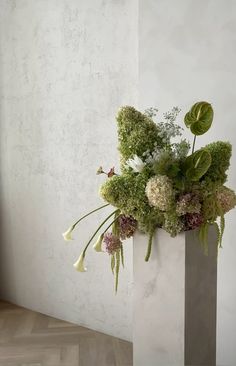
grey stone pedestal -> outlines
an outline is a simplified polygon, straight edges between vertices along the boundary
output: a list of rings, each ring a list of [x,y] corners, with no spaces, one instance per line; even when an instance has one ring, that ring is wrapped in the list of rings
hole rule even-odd
[[[190,231],[179,235],[175,238],[171,238],[164,230],[158,230],[153,241],[152,253],[148,264],[144,260],[148,237],[138,232],[134,238],[134,332],[133,336],[134,350],[134,366],[215,366],[216,362],[216,300],[217,278],[217,255],[216,232],[212,226],[209,231],[209,255],[205,255],[199,241],[197,231]]]

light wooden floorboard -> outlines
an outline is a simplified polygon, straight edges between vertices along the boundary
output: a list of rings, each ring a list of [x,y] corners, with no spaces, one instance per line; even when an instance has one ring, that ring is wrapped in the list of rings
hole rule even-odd
[[[0,302],[0,366],[132,366],[132,344],[128,342],[79,326],[35,312],[1,301]]]

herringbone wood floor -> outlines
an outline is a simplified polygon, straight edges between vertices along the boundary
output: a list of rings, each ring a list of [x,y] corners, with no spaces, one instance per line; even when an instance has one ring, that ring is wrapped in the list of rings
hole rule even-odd
[[[132,347],[131,343],[97,332],[63,321],[10,304],[0,301],[0,366],[132,366]]]

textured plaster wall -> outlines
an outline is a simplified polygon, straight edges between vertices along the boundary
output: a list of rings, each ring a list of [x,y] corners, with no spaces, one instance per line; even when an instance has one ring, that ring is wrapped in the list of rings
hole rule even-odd
[[[137,104],[137,16],[137,0],[108,1],[104,0],[88,0],[84,1],[70,0],[0,0],[0,77],[1,169],[1,189],[0,294],[2,298],[35,310],[84,325],[126,339],[131,339],[132,327],[132,299],[131,295],[132,273],[132,261],[131,242],[125,246],[126,268],[120,276],[120,287],[117,297],[113,291],[113,279],[108,256],[89,251],[86,263],[89,271],[85,274],[78,274],[72,265],[77,258],[84,244],[99,222],[110,210],[90,218],[79,227],[73,243],[67,244],[62,240],[61,233],[79,216],[102,203],[97,194],[98,187],[104,178],[95,174],[100,163],[106,170],[117,163],[115,114],[120,104]]]
[[[184,110],[200,99],[209,101],[213,104],[215,112],[214,124],[209,132],[197,140],[197,147],[214,140],[230,140],[233,145],[233,155],[231,168],[228,181],[228,185],[236,189],[236,149],[235,117],[236,53],[236,2],[232,0],[202,0],[198,1],[188,0],[140,0],[139,33],[139,47],[140,107],[155,106],[160,107],[160,112],[164,112],[176,104]],[[226,228],[223,245],[224,249],[220,251],[219,260],[218,283],[218,345],[217,364],[234,366],[236,362],[236,317],[235,313],[236,305],[236,292],[235,269],[236,257],[235,234],[236,210],[226,215]]]
[[[126,246],[126,270],[121,274],[119,294],[113,295],[113,282],[107,257],[90,252],[87,261],[88,272],[81,275],[75,272],[72,266],[89,234],[103,215],[94,216],[80,226],[73,243],[66,245],[61,239],[61,232],[75,219],[89,209],[98,205],[97,188],[103,178],[94,175],[98,165],[103,164],[107,169],[118,161],[114,146],[116,139],[116,129],[113,116],[121,104],[137,104],[138,94],[140,108],[156,104],[163,112],[177,104],[184,110],[196,100],[205,99],[213,103],[215,111],[214,125],[209,133],[198,140],[197,147],[215,139],[231,140],[234,146],[236,142],[234,118],[235,93],[236,2],[232,0],[203,1],[183,0],[139,0],[139,28],[137,28],[138,0],[121,0],[117,1],[91,0],[84,1],[68,0],[1,0],[0,15],[0,64],[1,184],[0,189],[1,199],[0,296],[18,304],[79,323],[127,339],[131,339],[131,308],[132,258],[131,245]],[[234,226],[236,216],[234,212],[228,214],[224,245],[219,258],[218,299],[218,364],[235,365],[236,318],[235,314],[236,302]],[[228,184],[236,188],[235,162],[236,154],[235,149]],[[138,56],[140,85],[138,89]]]

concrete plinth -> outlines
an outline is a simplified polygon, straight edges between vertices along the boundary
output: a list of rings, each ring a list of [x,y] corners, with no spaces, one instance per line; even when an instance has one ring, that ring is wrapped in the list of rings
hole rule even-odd
[[[217,255],[216,232],[212,226],[209,231],[209,255],[205,255],[199,241],[197,231],[190,231],[179,235],[175,238],[171,238],[164,230],[159,229],[154,237],[151,257],[147,264],[144,259],[148,239],[146,235],[137,232],[134,238],[134,328],[133,336],[134,350],[134,366],[215,366],[216,360],[216,299],[217,277]]]

